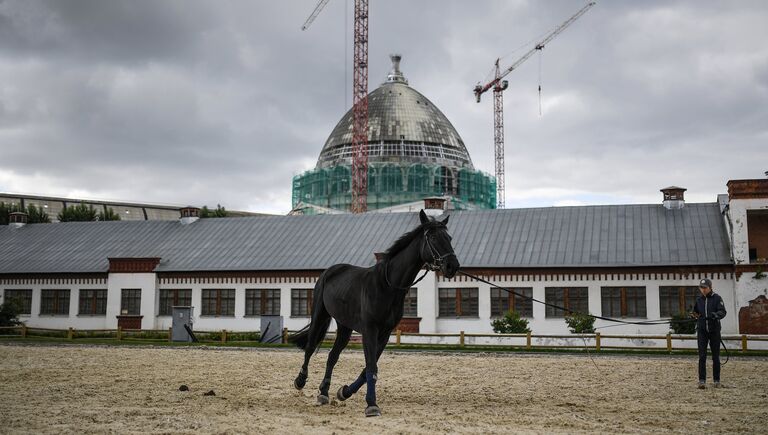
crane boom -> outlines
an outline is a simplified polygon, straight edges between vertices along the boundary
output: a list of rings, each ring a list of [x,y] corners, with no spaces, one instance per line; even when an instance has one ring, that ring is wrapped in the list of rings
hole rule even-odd
[[[303,31],[307,29],[312,23],[322,10],[329,1],[330,0],[320,0],[316,6],[312,13],[307,19],[303,25],[301,29]]]
[[[498,84],[500,80],[517,68],[531,57],[537,50],[541,50],[553,39],[589,10],[596,2],[590,2],[550,33],[533,48],[527,52],[502,72],[496,75],[494,79],[486,84],[476,86],[474,90],[478,103],[482,94]]]

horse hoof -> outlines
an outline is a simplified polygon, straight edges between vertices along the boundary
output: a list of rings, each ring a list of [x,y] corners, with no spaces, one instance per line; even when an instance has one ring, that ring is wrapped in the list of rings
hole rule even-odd
[[[345,397],[343,392],[345,387],[347,387],[346,385],[341,387],[337,390],[336,397],[339,401],[344,401],[349,397]]]
[[[381,416],[381,411],[379,407],[375,405],[370,405],[372,406],[368,406],[365,410],[365,416],[368,417],[372,417]]]
[[[298,390],[302,390],[304,387],[306,383],[306,379],[302,379],[301,376],[297,376],[294,381],[294,387]]]
[[[330,400],[328,396],[327,395],[319,394],[317,397],[317,404],[320,405],[326,405],[330,403]]]

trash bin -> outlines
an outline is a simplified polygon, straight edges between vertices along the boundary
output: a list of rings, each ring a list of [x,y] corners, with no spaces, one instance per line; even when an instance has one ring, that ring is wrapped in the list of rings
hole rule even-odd
[[[260,341],[263,343],[282,343],[283,320],[283,316],[261,316],[261,337]]]
[[[195,341],[192,331],[193,319],[193,306],[172,306],[172,341],[177,342],[190,342]]]

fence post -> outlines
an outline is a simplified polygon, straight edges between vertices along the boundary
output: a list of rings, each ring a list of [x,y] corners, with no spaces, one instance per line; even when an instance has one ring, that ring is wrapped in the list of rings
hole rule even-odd
[[[288,328],[283,328],[282,339],[282,343],[284,344],[288,343]]]
[[[168,342],[172,342],[172,328],[168,328]]]
[[[743,334],[741,338],[742,347],[742,351],[745,352],[748,350],[748,344],[747,335],[745,334]]]
[[[527,332],[526,341],[526,349],[529,350],[531,349],[531,331],[529,331]]]
[[[227,341],[227,330],[225,329],[222,330],[221,341],[222,343],[226,343]]]
[[[117,335],[116,333],[117,340],[122,340],[122,327],[120,326],[118,326],[117,331]]]
[[[459,342],[460,347],[464,347],[465,345],[465,333],[462,329],[462,331],[460,331],[460,344]]]
[[[671,333],[668,332],[666,336],[666,340],[667,350],[670,354],[672,350],[672,342]]]
[[[70,326],[68,329],[67,335],[67,339],[69,340],[72,340],[74,335],[72,326],[71,328]]]
[[[600,332],[596,332],[595,335],[595,340],[596,350],[598,353],[601,349],[601,337]]]
[[[396,345],[399,346],[401,345],[401,330],[399,329],[397,329],[396,334]]]
[[[21,329],[21,336],[22,338],[26,338],[27,334],[27,326],[24,324],[22,324]]]

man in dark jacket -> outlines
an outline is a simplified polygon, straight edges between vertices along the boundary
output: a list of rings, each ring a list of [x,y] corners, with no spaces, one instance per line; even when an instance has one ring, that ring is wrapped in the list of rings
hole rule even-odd
[[[719,356],[721,336],[721,329],[720,320],[726,316],[726,310],[722,298],[712,290],[712,282],[708,279],[702,279],[699,284],[701,296],[697,298],[693,311],[693,315],[697,320],[697,330],[699,365],[698,370],[699,380],[698,389],[706,389],[706,367],[707,347],[711,347],[713,363],[713,379],[715,388],[720,388],[720,363]]]

